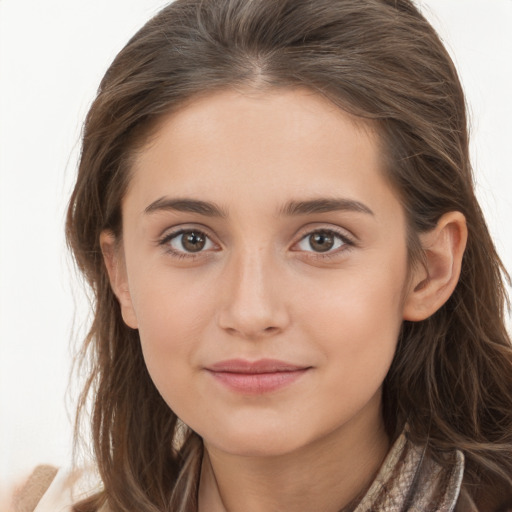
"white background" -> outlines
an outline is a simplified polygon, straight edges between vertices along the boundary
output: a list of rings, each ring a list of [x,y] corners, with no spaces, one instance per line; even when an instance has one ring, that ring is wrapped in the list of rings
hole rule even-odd
[[[75,173],[81,125],[100,79],[113,58],[132,34],[167,1],[161,0],[0,0],[0,490],[38,463],[47,462],[59,465],[69,464],[71,427],[65,405],[65,397],[72,357],[71,339],[84,332],[86,304],[66,252],[63,235],[64,213]],[[512,0],[423,0],[420,4],[443,37],[461,73],[472,115],[472,152],[480,199],[499,250],[508,268],[512,270],[512,202],[510,195],[512,188],[512,99]]]

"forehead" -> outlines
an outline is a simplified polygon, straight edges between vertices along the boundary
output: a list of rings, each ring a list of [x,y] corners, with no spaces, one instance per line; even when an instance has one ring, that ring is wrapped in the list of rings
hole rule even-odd
[[[128,195],[137,195],[141,202],[149,203],[157,194],[202,195],[216,195],[224,191],[224,199],[234,201],[233,191],[250,200],[260,193],[260,199],[271,197],[273,191],[299,196],[335,194],[366,195],[373,189],[377,199],[381,191],[393,195],[385,176],[380,141],[374,125],[348,114],[325,98],[307,89],[278,89],[262,91],[242,91],[226,90],[198,97],[162,119],[150,140],[136,157]]]

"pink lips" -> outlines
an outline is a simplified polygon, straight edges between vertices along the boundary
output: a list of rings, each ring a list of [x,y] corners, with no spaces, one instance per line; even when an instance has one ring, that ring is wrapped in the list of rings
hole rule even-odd
[[[307,372],[311,367],[299,366],[277,360],[267,359],[263,359],[252,362],[240,359],[233,359],[213,364],[205,369],[217,380],[235,391],[246,394],[262,394],[280,389],[294,382]]]

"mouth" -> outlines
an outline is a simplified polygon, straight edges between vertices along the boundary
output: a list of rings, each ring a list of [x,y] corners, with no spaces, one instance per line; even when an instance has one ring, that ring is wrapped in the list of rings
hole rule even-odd
[[[263,359],[255,361],[248,361],[240,359],[234,359],[220,362],[219,362],[205,368],[214,379],[231,390],[240,393],[254,395],[268,393],[279,390],[295,382],[308,372],[312,367],[299,365],[277,360],[269,359]]]

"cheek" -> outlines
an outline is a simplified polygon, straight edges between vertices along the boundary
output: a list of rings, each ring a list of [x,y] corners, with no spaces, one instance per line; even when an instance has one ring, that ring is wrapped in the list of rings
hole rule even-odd
[[[159,343],[189,346],[191,341],[197,338],[197,332],[214,310],[215,301],[211,290],[215,289],[212,283],[205,282],[204,278],[181,271],[167,268],[163,265],[155,266],[156,268],[147,268],[140,276],[136,276],[132,293],[141,338],[147,339],[149,343],[159,346]]]
[[[136,291],[135,309],[137,316],[142,349],[147,368],[157,388],[170,406],[175,395],[187,394],[187,383],[191,379],[194,368],[194,356],[197,352],[200,341],[204,335],[205,327],[215,310],[212,298],[203,287],[194,287],[175,279],[160,279],[143,279]]]
[[[382,265],[370,265],[339,274],[338,278],[328,280],[314,293],[310,293],[304,302],[307,306],[298,317],[304,319],[303,328],[308,330],[308,338],[315,341],[325,361],[329,363],[331,381],[334,388],[343,374],[345,389],[357,394],[361,390],[379,387],[386,375],[393,358],[402,322],[402,310],[403,292],[406,280],[406,255],[398,253],[395,258],[390,257],[387,263],[381,260]]]
[[[373,337],[386,338],[397,332],[402,322],[403,292],[406,279],[406,258],[401,258],[394,264],[360,265],[356,268],[351,268],[337,274],[326,275],[322,282],[317,282],[305,287],[308,293],[301,292],[298,288],[295,292],[301,311],[297,314],[297,318],[305,318],[321,337],[338,335],[358,342],[365,338],[370,345]]]

